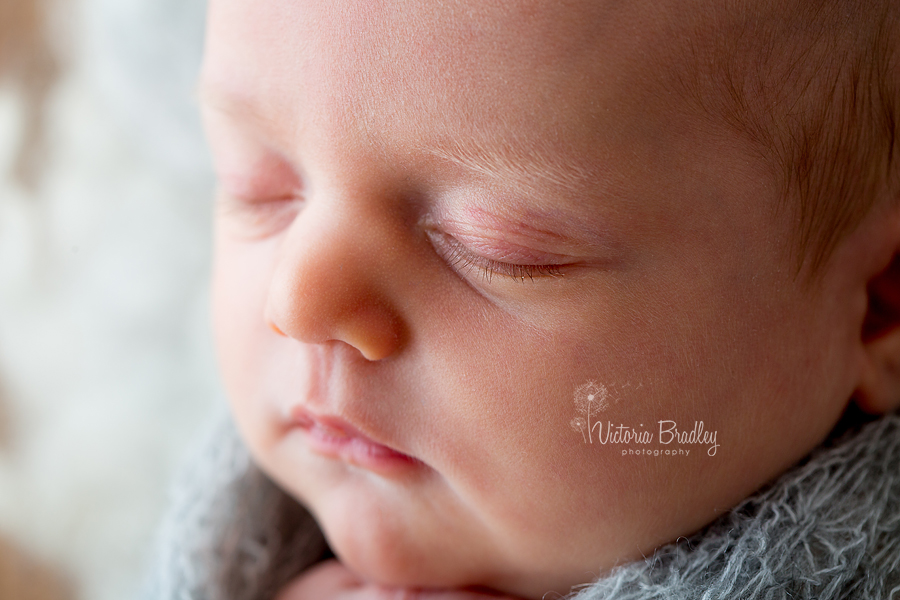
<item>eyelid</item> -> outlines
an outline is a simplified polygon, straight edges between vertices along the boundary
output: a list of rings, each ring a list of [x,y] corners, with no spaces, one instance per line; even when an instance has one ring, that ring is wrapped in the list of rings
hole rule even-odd
[[[302,209],[302,197],[298,194],[276,198],[247,198],[235,196],[220,187],[216,194],[216,207],[218,214],[227,219],[237,233],[243,238],[250,240],[257,240],[273,236],[286,229],[291,224]]]
[[[273,160],[259,161],[254,164],[235,171],[220,173],[218,177],[220,187],[233,198],[249,201],[259,201],[282,200],[293,198],[301,194],[302,186],[299,178],[290,166]]]
[[[233,197],[249,200],[254,199],[278,199],[294,195],[304,187],[304,175],[294,160],[268,139],[227,122],[208,126],[207,131],[213,156],[213,164],[220,187]]]
[[[471,233],[471,227],[468,231],[451,228],[448,234],[477,255],[481,251],[495,260],[502,262],[509,262],[513,264],[543,264],[548,265],[569,262],[574,259],[569,256],[537,249],[533,245],[524,246],[509,240],[502,236],[494,236]]]
[[[468,276],[473,269],[479,269],[483,280],[492,281],[494,275],[499,275],[517,281],[524,282],[526,278],[532,281],[541,277],[559,277],[563,276],[562,268],[567,264],[534,264],[512,263],[494,259],[475,253],[465,244],[452,235],[432,229],[427,229],[426,233],[440,256],[455,270],[462,271]]]

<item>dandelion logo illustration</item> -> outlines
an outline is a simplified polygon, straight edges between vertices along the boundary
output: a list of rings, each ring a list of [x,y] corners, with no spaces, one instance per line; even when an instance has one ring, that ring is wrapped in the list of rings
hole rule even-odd
[[[570,427],[581,434],[585,443],[593,443],[592,432],[596,424],[593,420],[598,413],[606,409],[609,404],[609,392],[604,385],[591,381],[575,389],[574,402],[576,409],[576,416],[570,423]]]

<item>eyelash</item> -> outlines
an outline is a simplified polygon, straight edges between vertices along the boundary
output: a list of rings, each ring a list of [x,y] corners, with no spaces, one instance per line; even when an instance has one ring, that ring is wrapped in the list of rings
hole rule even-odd
[[[492,281],[494,275],[502,276],[520,282],[524,282],[526,278],[532,281],[537,277],[563,277],[560,265],[526,265],[502,262],[473,254],[461,243],[451,236],[436,232],[429,232],[429,236],[435,246],[439,247],[439,252],[452,268],[470,273],[474,268],[480,271],[482,280]]]

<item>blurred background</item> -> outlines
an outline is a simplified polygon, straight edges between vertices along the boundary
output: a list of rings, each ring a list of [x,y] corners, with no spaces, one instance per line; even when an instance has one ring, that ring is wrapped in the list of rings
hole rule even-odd
[[[0,0],[0,600],[123,600],[135,595],[152,548],[154,529],[165,505],[167,486],[194,433],[221,398],[212,352],[208,308],[212,177],[193,92],[202,50],[204,0]]]

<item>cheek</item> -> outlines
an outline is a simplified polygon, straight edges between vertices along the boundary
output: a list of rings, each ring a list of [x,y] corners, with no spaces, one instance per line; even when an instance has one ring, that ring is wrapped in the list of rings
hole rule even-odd
[[[266,371],[274,359],[270,351],[272,332],[267,329],[263,317],[266,298],[267,273],[264,266],[269,264],[269,249],[263,244],[247,244],[231,240],[219,233],[216,242],[212,289],[212,308],[214,335],[220,373],[238,426],[253,451],[272,442],[266,417],[259,409],[266,404],[258,400],[265,391]]]
[[[619,459],[616,448],[586,445],[569,424],[576,415],[573,392],[588,381],[606,384],[616,396],[607,413],[611,421],[628,423],[650,412],[655,403],[641,392],[653,390],[647,379],[664,376],[666,357],[657,358],[663,365],[647,361],[647,356],[661,357],[659,353],[646,353],[642,362],[634,359],[646,351],[651,336],[635,333],[625,339],[616,331],[621,325],[609,319],[578,319],[551,323],[540,329],[501,315],[494,315],[464,329],[442,326],[442,338],[446,356],[453,356],[431,373],[434,409],[426,438],[441,450],[439,469],[493,530],[495,540],[503,540],[505,553],[530,566],[544,560],[548,541],[575,537],[585,528],[581,519],[590,514],[591,535],[607,541],[609,548],[621,548],[616,541],[627,543],[628,531],[616,525],[624,522],[622,509],[637,478],[653,478],[647,474],[636,475],[633,464]],[[572,557],[559,556],[561,568]],[[598,533],[596,523],[608,524]]]
[[[484,314],[468,320],[465,329],[446,322],[424,339],[442,341],[429,350],[444,357],[427,386],[434,405],[426,438],[442,449],[440,470],[483,517],[497,540],[505,540],[509,556],[523,564],[547,564],[546,542],[565,540],[568,547],[592,548],[590,555],[611,564],[696,530],[801,457],[834,422],[837,404],[825,406],[812,424],[804,408],[818,402],[812,380],[816,375],[802,368],[811,342],[816,318],[802,302],[763,296],[758,289],[736,287],[731,294],[674,284],[657,290],[645,290],[641,305],[597,296],[605,311],[574,311],[532,326],[504,315]],[[573,392],[591,380],[609,389],[608,404],[597,417],[605,426],[621,424],[659,437],[659,420],[673,420],[683,432],[702,420],[707,431],[716,431],[717,455],[708,457],[708,446],[684,446],[691,454],[675,457],[622,455],[622,450],[641,446],[588,444],[569,424],[577,415]],[[578,564],[577,557],[559,557],[560,570]],[[448,306],[442,314],[465,314],[464,308]]]

